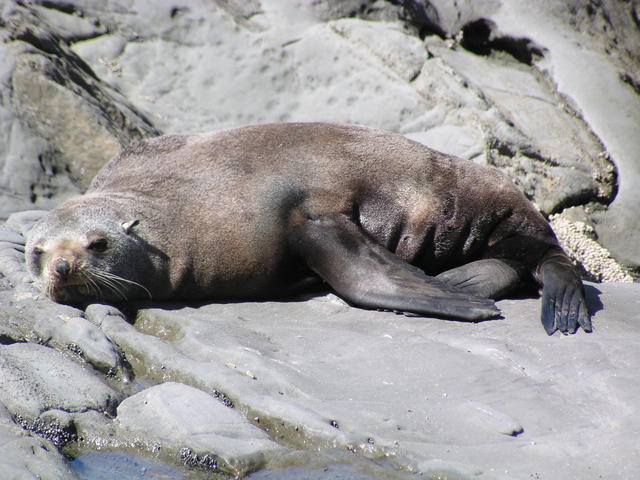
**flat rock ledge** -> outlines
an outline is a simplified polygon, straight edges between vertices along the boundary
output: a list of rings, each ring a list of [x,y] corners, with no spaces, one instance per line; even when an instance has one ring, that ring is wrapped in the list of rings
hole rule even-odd
[[[22,232],[40,216],[36,211],[12,216],[0,233],[0,467],[15,479],[79,479],[66,460],[90,452],[124,453],[163,461],[196,478],[277,478],[277,472],[310,466],[337,478],[567,479],[580,478],[629,479],[640,469],[640,429],[637,337],[640,333],[640,285],[633,283],[587,283],[586,291],[595,332],[547,336],[539,322],[539,299],[511,299],[498,302],[504,318],[480,323],[455,322],[352,308],[333,294],[282,301],[202,304],[130,304],[123,310],[99,303],[80,310],[50,302],[37,294],[24,269]]]

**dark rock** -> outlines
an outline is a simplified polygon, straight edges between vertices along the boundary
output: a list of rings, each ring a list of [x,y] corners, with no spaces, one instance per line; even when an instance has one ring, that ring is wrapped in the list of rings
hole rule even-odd
[[[99,168],[123,146],[134,140],[158,133],[142,115],[123,97],[100,81],[86,63],[69,49],[67,42],[100,34],[104,29],[87,30],[87,25],[76,17],[41,7],[29,7],[10,0],[2,6],[0,27],[1,49],[4,60],[0,72],[1,95],[0,100],[0,131],[6,140],[0,148],[0,170],[12,174],[7,178],[0,178],[0,192],[9,199],[0,211],[0,219],[17,208],[24,209],[34,205],[47,208],[56,202],[86,187]],[[46,20],[53,20],[56,26],[48,24]]]

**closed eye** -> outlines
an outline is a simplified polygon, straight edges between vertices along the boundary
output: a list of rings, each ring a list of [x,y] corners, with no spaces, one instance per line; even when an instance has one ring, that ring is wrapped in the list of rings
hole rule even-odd
[[[41,267],[42,257],[44,253],[43,249],[39,247],[34,247],[31,251],[31,260],[32,266],[29,268],[33,268],[35,272],[39,273],[41,271]]]
[[[31,253],[34,263],[39,263],[44,251],[42,248],[38,247],[34,247]]]
[[[93,253],[101,253],[106,251],[108,247],[108,242],[106,238],[98,238],[91,241],[88,246],[87,249]]]

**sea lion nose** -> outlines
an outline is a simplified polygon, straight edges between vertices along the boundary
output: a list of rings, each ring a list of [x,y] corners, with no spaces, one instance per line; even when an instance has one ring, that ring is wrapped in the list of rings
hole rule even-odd
[[[70,264],[67,260],[63,259],[59,259],[56,263],[55,266],[55,270],[62,278],[66,278],[69,274],[71,269],[71,265]]]

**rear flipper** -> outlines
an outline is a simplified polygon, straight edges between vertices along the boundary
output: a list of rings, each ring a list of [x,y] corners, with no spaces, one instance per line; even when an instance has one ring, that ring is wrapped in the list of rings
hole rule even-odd
[[[499,316],[499,311],[492,300],[473,296],[426,275],[419,269],[402,260],[383,247],[370,240],[361,229],[342,213],[309,218],[293,229],[290,243],[295,252],[342,297],[359,306],[412,312],[432,316],[475,321]]]
[[[520,262],[500,259],[483,259],[466,264],[439,274],[435,278],[455,287],[469,294],[489,298],[497,299],[505,296],[516,290],[523,282],[527,275],[525,267]]]
[[[538,268],[537,276],[542,285],[542,309],[541,320],[546,331],[550,335],[559,330],[564,333],[574,333],[579,325],[586,332],[592,332],[591,318],[587,308],[584,293],[584,288],[569,259],[562,253],[555,253],[546,257]]]

